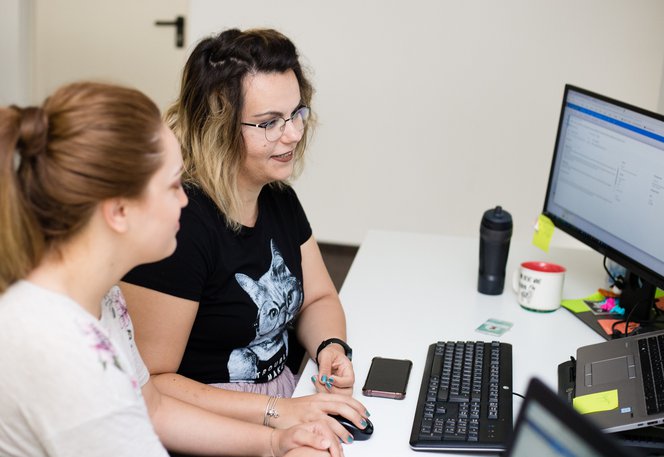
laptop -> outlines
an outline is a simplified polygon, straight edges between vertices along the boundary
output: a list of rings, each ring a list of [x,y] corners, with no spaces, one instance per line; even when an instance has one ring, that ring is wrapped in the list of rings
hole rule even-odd
[[[606,432],[617,432],[664,424],[664,330],[637,335],[629,336],[579,348],[577,352],[574,407],[591,399],[588,411],[585,415]]]
[[[506,457],[551,457],[555,456],[574,457],[626,457],[635,455],[620,445],[610,436],[603,433],[590,421],[575,411],[537,378],[533,378],[530,382],[518,416],[514,431],[506,452]]]

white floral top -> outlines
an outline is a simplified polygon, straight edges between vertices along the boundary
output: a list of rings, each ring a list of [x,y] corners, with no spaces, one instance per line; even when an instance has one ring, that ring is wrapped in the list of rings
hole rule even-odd
[[[151,425],[140,389],[150,376],[135,347],[132,325],[119,289],[115,286],[103,300],[101,319],[96,319],[68,297],[47,290],[26,281],[18,281],[0,296],[0,455],[31,456],[84,456],[88,457],[151,456],[168,456]]]

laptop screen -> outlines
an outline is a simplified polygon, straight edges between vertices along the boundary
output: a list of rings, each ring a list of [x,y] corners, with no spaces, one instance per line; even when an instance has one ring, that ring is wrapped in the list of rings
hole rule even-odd
[[[560,399],[540,381],[533,379],[529,385],[525,400],[520,411],[512,441],[506,455],[510,457],[555,457],[559,456],[570,457],[618,457],[631,455]]]
[[[545,409],[542,405],[536,402],[530,402],[524,414],[526,416],[510,457],[526,457],[536,455],[540,457],[567,456],[601,457],[603,455],[584,442],[577,434]]]

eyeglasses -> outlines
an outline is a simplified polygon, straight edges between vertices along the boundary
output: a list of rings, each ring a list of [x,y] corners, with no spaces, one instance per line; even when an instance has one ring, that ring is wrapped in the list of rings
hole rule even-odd
[[[264,129],[266,139],[271,142],[279,140],[283,134],[287,122],[291,121],[294,127],[300,132],[304,130],[310,111],[307,106],[301,106],[292,113],[290,118],[286,119],[279,117],[257,124],[241,122],[242,125],[260,128]]]

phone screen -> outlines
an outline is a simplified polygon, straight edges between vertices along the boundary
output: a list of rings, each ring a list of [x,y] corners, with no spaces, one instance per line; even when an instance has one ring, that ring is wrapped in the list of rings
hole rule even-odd
[[[365,396],[371,396],[398,399],[404,399],[412,364],[411,360],[399,359],[394,359],[378,357],[373,357],[371,365],[362,391]]]

